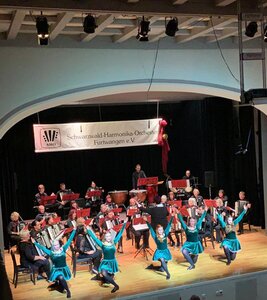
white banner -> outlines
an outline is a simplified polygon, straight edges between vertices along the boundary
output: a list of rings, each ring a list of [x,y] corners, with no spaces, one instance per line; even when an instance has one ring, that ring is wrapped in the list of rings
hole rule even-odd
[[[162,119],[150,119],[146,120],[119,121],[109,122],[83,123],[50,124],[33,124],[35,147],[35,152],[47,152],[64,151],[88,149],[98,149],[120,147],[151,145],[158,143],[159,121]]]

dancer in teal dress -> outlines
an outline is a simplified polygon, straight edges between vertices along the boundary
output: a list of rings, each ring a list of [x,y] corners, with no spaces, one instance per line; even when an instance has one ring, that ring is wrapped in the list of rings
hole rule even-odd
[[[161,267],[166,273],[167,274],[166,279],[170,279],[170,274],[168,270],[167,263],[168,261],[172,259],[172,256],[169,249],[168,250],[167,242],[167,238],[170,231],[172,222],[173,220],[173,216],[172,216],[165,230],[163,228],[161,225],[157,225],[156,228],[156,233],[150,224],[151,223],[147,222],[147,218],[143,217],[147,224],[150,230],[152,236],[157,246],[157,248],[153,256],[153,261],[160,261],[161,263]]]
[[[235,260],[237,252],[241,250],[241,246],[239,241],[236,236],[235,226],[240,222],[246,213],[248,208],[252,206],[249,204],[245,205],[244,206],[244,210],[234,221],[231,215],[227,219],[227,223],[225,223],[221,215],[217,213],[217,216],[218,220],[221,225],[221,226],[225,231],[226,236],[222,242],[220,247],[222,247],[223,248],[227,259],[227,263],[225,264],[230,265],[231,261]]]
[[[114,274],[115,273],[119,271],[117,261],[115,257],[116,249],[116,245],[120,239],[122,235],[127,223],[125,222],[122,227],[120,231],[112,242],[112,237],[110,232],[107,232],[104,236],[104,238],[103,242],[97,238],[92,230],[90,229],[87,230],[88,233],[100,248],[102,249],[103,253],[103,258],[100,264],[99,269],[99,273],[101,273],[105,281],[112,284],[114,287],[111,292],[112,293],[116,292],[119,288],[119,287],[113,278]]]
[[[49,256],[53,264],[50,274],[49,279],[49,281],[54,282],[55,282],[55,286],[58,284],[62,292],[66,290],[67,294],[67,298],[71,298],[71,294],[67,284],[66,280],[69,280],[71,277],[71,273],[69,268],[66,262],[66,252],[75,236],[76,230],[77,229],[74,229],[71,234],[66,244],[62,245],[59,240],[56,239],[52,241],[52,245],[51,250],[48,249],[42,245],[38,244],[32,237],[32,242],[46,254]]]
[[[191,217],[189,220],[189,225],[187,226],[183,219],[183,218],[179,211],[178,212],[178,217],[181,223],[182,227],[185,232],[186,236],[186,241],[183,246],[182,245],[181,251],[186,260],[190,263],[188,270],[194,269],[198,258],[198,255],[204,251],[203,247],[200,240],[199,239],[198,232],[201,228],[202,222],[206,215],[208,209],[209,208],[205,207],[205,210],[201,216],[198,221],[194,218]]]

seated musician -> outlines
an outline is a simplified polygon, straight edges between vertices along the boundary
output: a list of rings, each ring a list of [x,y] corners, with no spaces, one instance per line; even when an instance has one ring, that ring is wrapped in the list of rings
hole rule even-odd
[[[244,191],[240,191],[239,194],[239,198],[236,202],[235,204],[236,212],[236,217],[237,217],[242,213],[244,205],[250,204],[249,203],[249,202]],[[238,235],[239,234],[243,234],[244,232],[243,228],[243,224],[244,222],[248,222],[250,225],[250,217],[249,210],[247,210],[246,213],[242,219],[239,223]]]
[[[57,191],[56,196],[57,194],[57,199],[61,204],[63,206],[66,204],[64,200],[63,202],[62,199],[63,195],[67,194],[71,194],[73,193],[71,189],[66,189],[66,187],[65,183],[60,183],[60,189]]]
[[[86,201],[87,199],[86,206],[88,207],[92,207],[93,210],[96,211],[98,210],[102,202],[101,196],[90,196],[90,192],[99,191],[103,192],[102,191],[102,188],[97,186],[95,182],[93,180],[87,190],[85,197]]]
[[[196,218],[197,216],[197,207],[198,209],[197,203],[195,198],[192,197],[188,199],[188,205],[186,205],[187,210],[189,214],[189,218],[190,217]]]
[[[41,205],[39,205],[38,208],[38,213],[35,218],[35,220],[39,221],[41,224],[42,225],[45,220],[45,217],[49,215],[50,214],[45,211],[45,206]]]
[[[112,201],[112,199],[110,195],[109,194],[106,196],[106,200],[105,205],[109,208],[107,209],[111,210],[115,208],[118,208],[118,205]]]
[[[16,245],[20,242],[21,239],[19,233],[22,228],[20,227],[20,223],[19,219],[20,217],[19,213],[15,212],[12,212],[10,216],[11,222],[8,224],[7,229],[7,230],[9,237],[11,245],[11,246]]]
[[[77,210],[75,211],[80,210],[83,208],[79,207],[78,203],[74,200],[71,200],[70,205],[70,210]]]
[[[196,202],[197,206],[201,206],[204,205],[203,198],[200,194],[200,192],[198,188],[194,188],[193,191],[193,195],[189,198],[195,198],[196,200]]]
[[[40,232],[41,234],[41,223],[39,221],[35,220],[30,224],[31,231],[30,229],[30,236],[34,238],[35,240],[37,236]]]
[[[42,197],[44,197],[48,196],[46,192],[45,191],[45,186],[43,184],[39,184],[38,187],[38,193],[36,194],[35,195],[34,205],[37,206],[39,205]]]
[[[127,210],[128,221],[132,222],[131,223],[131,225],[127,228],[126,233],[128,239],[131,239],[130,233],[132,233],[134,235],[135,239],[135,247],[136,249],[140,249],[140,241],[142,236],[143,236],[143,240],[144,248],[149,248],[149,229],[142,230],[138,230],[134,229],[133,222],[134,222],[134,218],[140,218],[141,216],[141,214],[139,210],[134,214],[130,216],[129,215],[129,211],[135,209],[135,210],[138,209],[138,208],[136,204],[136,197],[135,199],[134,197],[129,200],[129,207],[128,205],[126,212]]]
[[[74,227],[76,227],[76,223],[77,215],[76,210],[72,209],[69,212],[67,221],[65,226],[69,228]]]
[[[96,248],[96,245],[94,241],[88,236],[86,226],[84,225],[79,225],[77,228],[76,249],[77,247],[78,253],[79,251],[78,259],[90,258],[91,259],[93,264],[93,268],[92,271],[96,274],[98,274],[98,270],[102,256],[102,251]]]
[[[161,198],[161,204],[166,207],[168,206],[167,201],[168,200],[166,195],[162,195]]]
[[[37,251],[35,247],[32,243],[30,239],[30,232],[27,230],[22,230],[20,233],[21,241],[18,246],[19,247],[20,259],[20,263],[22,267],[29,267],[38,275],[37,279],[41,279],[41,275],[44,271],[46,274],[46,278],[49,278],[50,265],[48,260],[43,256],[39,256]]]
[[[107,215],[108,211],[108,207],[104,204],[101,204],[100,208],[100,212],[98,213],[96,217],[94,217],[93,222],[93,226],[94,230],[100,231],[100,226],[101,220],[99,219],[105,219],[103,218]]]
[[[171,190],[168,194],[168,200],[171,201],[176,201],[177,199],[175,197],[175,193],[172,191]]]
[[[215,227],[214,225],[216,236],[216,241],[217,243],[221,243],[223,239],[222,227],[221,226],[220,222],[218,221],[216,213],[215,214],[214,216],[216,221],[215,223]],[[222,215],[222,216],[224,220],[224,215],[228,214],[227,213],[227,209],[223,204],[223,200],[219,197],[215,197],[217,206],[216,209],[217,214]],[[223,213],[225,214],[222,214]]]
[[[215,200],[220,199],[222,200],[224,206],[227,206],[228,200],[228,198],[226,194],[225,196],[225,191],[222,189],[221,188],[218,192],[218,196],[215,197]]]
[[[104,220],[101,227],[102,231],[101,232],[101,236],[111,229],[113,228],[113,226],[121,224],[120,223],[120,221],[118,217],[116,216],[115,215],[113,211],[109,211]],[[121,237],[118,243],[118,247],[117,250],[119,253],[123,253],[123,244],[122,246],[123,237]]]

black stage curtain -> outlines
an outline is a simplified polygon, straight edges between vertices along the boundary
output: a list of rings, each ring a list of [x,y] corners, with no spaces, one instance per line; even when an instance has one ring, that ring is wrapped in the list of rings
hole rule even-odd
[[[111,190],[131,190],[131,175],[137,162],[140,163],[147,176],[159,176],[160,181],[166,179],[161,170],[161,148],[157,146],[151,146],[75,151],[52,153],[34,153],[33,126],[40,119],[40,123],[95,122],[153,118],[157,117],[157,104],[145,104],[141,105],[127,105],[72,107],[62,107],[46,110],[26,118],[11,128],[0,142],[1,164],[1,193],[3,212],[3,221],[5,225],[9,222],[9,216],[12,211],[19,211],[25,220],[33,217],[33,200],[38,184],[43,183],[48,194],[58,191],[60,182],[65,182],[67,187],[84,195],[91,180],[93,180],[107,192]],[[246,139],[249,128],[253,127],[253,108],[242,108],[237,118],[232,102],[225,99],[211,98],[201,101],[186,101],[178,103],[160,104],[159,109],[159,116],[168,121],[167,131],[171,150],[169,154],[168,174],[174,179],[182,178],[186,169],[190,169],[193,175],[199,177],[200,191],[207,198],[210,192],[204,184],[204,173],[212,170],[215,179],[211,189],[212,197],[215,197],[219,188],[224,188],[232,203],[236,200],[239,190],[245,190],[251,201],[259,206],[259,202],[257,190],[255,152],[253,132],[248,152],[244,155],[235,155],[237,145]],[[258,216],[259,212],[254,210],[254,223],[264,224],[264,220],[260,220]],[[159,188],[160,193],[166,193],[166,187],[163,183]]]

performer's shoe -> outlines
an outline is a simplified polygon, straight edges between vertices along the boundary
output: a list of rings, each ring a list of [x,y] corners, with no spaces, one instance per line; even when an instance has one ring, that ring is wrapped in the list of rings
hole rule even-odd
[[[119,286],[118,285],[116,286],[112,289],[111,293],[115,293],[118,289],[119,291]]]
[[[170,274],[167,274],[166,279],[167,280],[171,279],[170,278]]]
[[[94,268],[92,268],[91,272],[94,274],[98,274],[98,270]]]
[[[226,265],[230,265],[231,263],[231,261],[227,261]]]
[[[153,264],[151,264],[145,268],[148,269],[150,270],[155,268],[154,267]]]
[[[71,292],[69,291],[67,291],[67,298],[71,298]]]
[[[190,265],[187,269],[187,270],[191,270],[195,268],[195,265]]]

